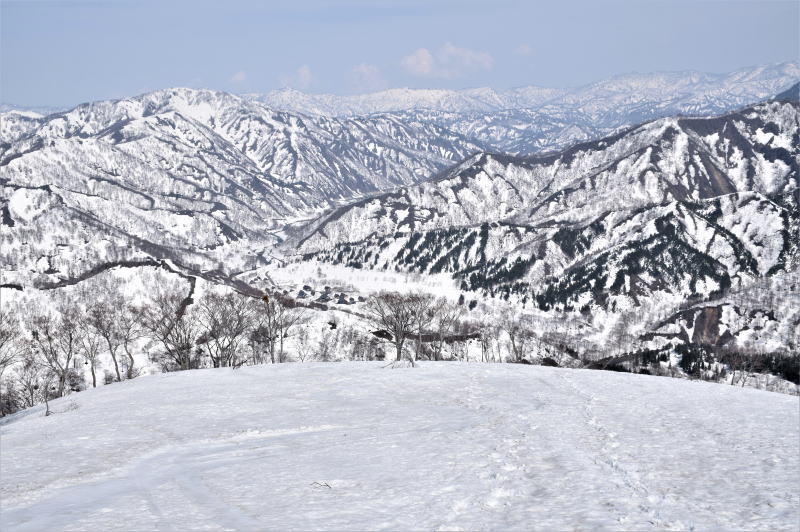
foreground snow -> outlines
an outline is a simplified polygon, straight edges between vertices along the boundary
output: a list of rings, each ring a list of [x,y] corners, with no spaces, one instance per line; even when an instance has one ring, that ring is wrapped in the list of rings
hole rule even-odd
[[[39,408],[0,425],[0,526],[1,530],[450,529],[796,529],[800,515],[797,397],[706,383],[634,375],[528,366],[431,363],[412,369],[382,369],[372,362],[251,367],[238,370],[205,370],[145,377],[53,401],[54,416],[44,418]]]

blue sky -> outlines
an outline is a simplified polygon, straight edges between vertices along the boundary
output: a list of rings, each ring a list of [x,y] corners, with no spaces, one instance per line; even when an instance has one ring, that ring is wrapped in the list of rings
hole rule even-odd
[[[390,87],[455,88],[486,86],[501,88],[528,85],[559,87],[580,85],[621,73],[692,69],[711,72],[724,72],[751,65],[797,60],[800,53],[800,1],[727,0],[508,1],[349,0],[273,2],[238,1],[26,0],[1,2],[0,101],[13,104],[65,106],[98,99],[123,97],[170,86],[206,87],[235,92],[260,92],[287,86],[310,92],[355,93]]]

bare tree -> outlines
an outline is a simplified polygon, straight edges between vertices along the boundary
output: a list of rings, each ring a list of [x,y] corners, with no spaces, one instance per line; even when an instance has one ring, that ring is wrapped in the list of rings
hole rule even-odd
[[[302,363],[311,358],[312,352],[311,344],[307,328],[303,328],[295,337],[295,351],[297,354],[298,360]]]
[[[141,309],[129,304],[124,304],[119,307],[117,314],[117,324],[118,338],[127,358],[126,378],[131,379],[137,376],[138,372],[135,368],[135,360],[132,352],[132,348],[136,341],[142,338],[144,333],[141,325],[142,321],[141,313]]]
[[[291,308],[283,304],[279,305],[279,318],[277,321],[277,328],[279,347],[278,356],[280,362],[285,362],[285,355],[284,346],[285,340],[291,336],[297,330],[298,326],[305,324],[309,320],[304,308]]]
[[[22,408],[22,396],[18,388],[17,383],[13,378],[5,378],[0,381],[0,417],[2,417],[14,413]]]
[[[199,330],[196,320],[189,309],[190,300],[180,289],[177,285],[161,283],[150,288],[153,294],[152,303],[142,308],[139,314],[142,328],[146,337],[159,348],[154,358],[161,366],[164,371],[196,369],[198,362],[194,355],[193,350]]]
[[[496,339],[497,326],[493,323],[486,321],[480,321],[475,327],[479,333],[479,343],[481,350],[481,362],[490,362],[494,360],[494,355],[492,351],[492,347],[493,343]]]
[[[396,362],[403,359],[403,349],[407,339],[412,333],[415,318],[414,313],[414,307],[410,296],[394,292],[382,292],[369,298],[365,306],[367,316],[374,326],[390,334],[395,350]]]
[[[202,328],[202,333],[198,341],[199,347],[212,361],[214,367],[226,367],[236,365],[239,351],[242,345],[246,340],[252,327],[256,308],[251,299],[235,293],[229,293],[224,295],[209,293],[200,300],[197,305],[197,318]]]
[[[50,416],[49,401],[53,395],[58,393],[58,389],[54,383],[58,381],[58,377],[51,368],[44,366],[38,358],[31,353],[23,356],[15,373],[15,382],[18,387],[22,402],[21,407],[32,407],[41,402],[46,404],[45,416]]]
[[[521,362],[524,358],[528,350],[529,343],[532,341],[534,336],[533,331],[526,327],[521,316],[514,312],[507,312],[500,318],[500,326],[507,336],[509,340],[511,359],[515,362]]]
[[[90,367],[90,371],[92,378],[92,386],[97,387],[96,369],[99,363],[99,356],[103,349],[103,337],[93,331],[89,328],[80,338],[79,353]]]
[[[73,302],[65,300],[59,303],[56,315],[45,312],[34,313],[30,319],[31,337],[30,344],[37,356],[38,363],[43,367],[51,371],[57,386],[57,397],[61,397],[65,394],[67,381],[72,370],[71,366],[74,358],[79,351],[85,333],[77,316],[78,311]]]
[[[439,303],[432,295],[421,293],[412,293],[407,296],[412,316],[411,325],[415,343],[414,360],[418,360],[421,354],[423,341],[423,336],[430,327],[437,315]]]
[[[122,381],[121,365],[127,379],[135,377],[135,362],[132,349],[137,340],[143,337],[142,322],[140,314],[140,309],[128,303],[123,295],[123,283],[120,279],[112,277],[104,277],[99,282],[96,293],[83,295],[85,300],[94,299],[87,307],[87,322],[91,329],[103,339],[104,345],[112,360],[116,381]],[[125,358],[120,359],[124,352]]]
[[[325,362],[328,362],[334,360],[339,344],[340,329],[333,330],[329,328],[325,328],[322,332],[313,355],[314,359]]]
[[[297,326],[306,322],[307,318],[305,309],[289,307],[277,297],[264,296],[262,299],[263,303],[256,314],[256,326],[251,336],[251,340],[260,347],[262,355],[258,358],[264,358],[264,354],[268,354],[270,363],[285,362],[285,340],[293,333]]]
[[[23,350],[23,339],[19,318],[8,309],[0,308],[0,378],[6,369],[11,366],[21,357]]]
[[[267,356],[272,364],[276,363],[275,355],[276,351],[276,343],[280,328],[279,323],[280,304],[278,300],[265,295],[262,299],[263,304],[256,315],[255,321],[256,325],[251,333],[250,338],[256,353],[256,363],[264,363]]]
[[[51,398],[51,393],[55,388],[53,384],[60,377],[50,368],[46,368],[43,372],[40,388],[40,393],[46,405],[45,416],[50,416],[51,414],[50,406],[49,402]]]
[[[43,372],[42,368],[31,353],[22,357],[14,375],[15,381],[18,387],[23,400],[23,407],[31,407],[38,403],[41,396],[41,391],[43,376]]]
[[[463,308],[449,302],[445,298],[440,298],[435,305],[433,325],[434,335],[432,344],[433,360],[441,360],[445,341],[447,337],[453,334],[463,312]]]
[[[731,385],[739,384],[743,388],[754,371],[757,359],[757,350],[753,347],[748,348],[746,347],[732,346],[724,350],[724,360],[726,360],[731,368]]]
[[[122,342],[120,338],[120,331],[117,319],[116,313],[117,306],[107,301],[101,300],[92,303],[86,313],[86,323],[94,336],[101,338],[113,362],[117,382],[122,380],[119,367],[118,358],[118,352]]]

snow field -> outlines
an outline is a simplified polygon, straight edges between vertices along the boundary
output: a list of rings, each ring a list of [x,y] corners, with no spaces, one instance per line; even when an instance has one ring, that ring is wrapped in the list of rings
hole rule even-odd
[[[5,531],[46,530],[215,530],[312,529],[557,530],[570,529],[653,530],[796,530],[800,512],[798,485],[800,422],[797,397],[707,383],[605,372],[499,364],[422,363],[417,369],[383,369],[378,362],[263,366],[154,375],[99,388],[51,402],[56,415],[44,417],[40,406],[14,416],[0,426],[0,528]]]

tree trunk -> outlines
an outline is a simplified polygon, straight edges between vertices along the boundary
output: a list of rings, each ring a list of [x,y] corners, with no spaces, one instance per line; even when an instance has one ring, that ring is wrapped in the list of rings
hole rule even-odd
[[[110,337],[105,337],[106,342],[108,346],[109,353],[112,359],[116,371],[117,381],[121,383],[121,377],[118,366],[116,355],[116,348],[113,347]]]
[[[129,360],[129,364],[128,366],[126,378],[128,379],[132,379],[133,377],[134,363],[134,358],[133,356],[128,349],[126,345],[125,347],[125,353]]]
[[[114,352],[111,352],[112,362],[113,360],[117,381],[121,383],[121,375],[120,373],[116,355]]]
[[[58,380],[58,396],[63,398],[66,384],[66,374],[67,376],[66,369],[59,374]],[[45,393],[49,393],[49,390],[45,390]]]
[[[96,388],[96,377],[95,366],[94,362],[92,362],[90,367],[92,378],[92,382],[93,388]]]
[[[190,360],[191,354],[187,354],[183,353],[180,356],[180,366],[183,371],[191,369],[191,362]]]

